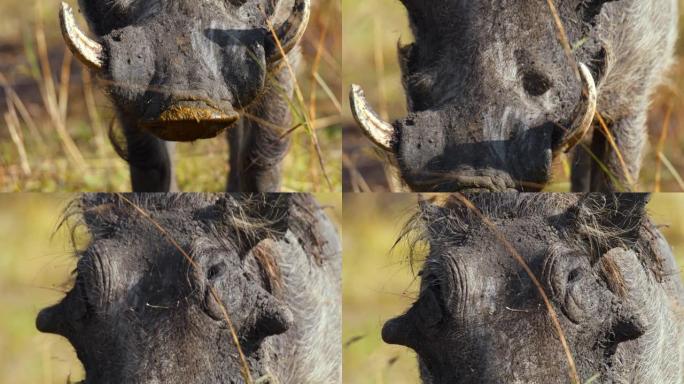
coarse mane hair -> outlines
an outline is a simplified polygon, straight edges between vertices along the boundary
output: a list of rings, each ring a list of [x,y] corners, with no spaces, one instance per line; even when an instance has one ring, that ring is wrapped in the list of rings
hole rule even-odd
[[[547,222],[571,248],[580,250],[593,261],[598,261],[603,254],[613,248],[620,247],[635,250],[644,265],[658,276],[661,270],[660,259],[652,244],[656,235],[654,226],[648,219],[643,205],[620,205],[618,195],[594,193],[585,194],[529,193],[479,193],[475,194],[454,194],[447,197],[420,201],[418,210],[405,224],[395,244],[404,243],[408,245],[408,262],[415,271],[415,262],[424,260],[428,253],[430,245],[460,246],[471,229],[484,225],[484,219],[496,226],[499,221],[513,218],[536,217]],[[632,194],[635,199],[644,198],[645,195]]]
[[[184,220],[195,221],[204,227],[208,235],[217,240],[224,246],[247,250],[261,240],[268,238],[280,238],[289,230],[297,237],[306,254],[319,265],[322,261],[320,255],[323,244],[315,224],[315,216],[320,208],[311,195],[305,194],[236,194],[218,193],[214,194],[196,193],[136,193],[118,194],[96,193],[82,195],[70,202],[64,211],[58,228],[66,226],[71,234],[72,246],[77,257],[82,257],[86,254],[79,247],[83,242],[82,235],[87,235],[89,243],[98,239],[110,238],[122,229],[142,220],[154,223],[158,217],[168,212],[181,213]],[[265,275],[269,287],[278,287],[281,281],[279,262],[273,253],[260,249],[254,249],[254,256]],[[160,235],[167,236],[161,229]]]

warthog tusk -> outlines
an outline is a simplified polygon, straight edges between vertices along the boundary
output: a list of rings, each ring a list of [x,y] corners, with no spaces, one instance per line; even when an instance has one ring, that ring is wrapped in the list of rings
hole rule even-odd
[[[350,102],[353,115],[356,121],[366,136],[371,139],[374,143],[386,151],[392,151],[392,141],[395,134],[395,130],[393,126],[381,119],[368,103],[365,97],[364,92],[360,86],[352,84],[350,94]]]
[[[560,145],[562,151],[567,152],[580,142],[590,129],[596,112],[597,96],[597,92],[593,77],[585,64],[579,62],[579,70],[583,85],[582,93],[579,107],[578,108],[572,125],[566,134],[566,137]]]
[[[271,43],[272,53],[268,59],[269,62],[275,62],[282,59],[281,51],[278,48],[278,41],[282,49],[283,53],[286,54],[298,44],[306,30],[310,16],[311,5],[310,0],[295,0],[289,17],[279,26],[273,27],[278,40],[276,43],[271,36]]]
[[[60,21],[62,33],[64,39],[71,52],[82,62],[91,68],[99,70],[104,66],[105,59],[104,48],[101,44],[86,36],[78,27],[75,20],[72,9],[68,4],[62,2],[60,13]]]

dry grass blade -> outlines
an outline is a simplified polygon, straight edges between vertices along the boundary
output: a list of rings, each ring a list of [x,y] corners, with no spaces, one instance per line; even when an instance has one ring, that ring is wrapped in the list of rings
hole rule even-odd
[[[269,18],[267,21],[267,25],[275,42],[284,63],[290,75],[294,82],[295,95],[301,107],[301,111],[310,135],[318,160],[320,168],[323,174],[329,189],[333,192],[333,186],[326,169],[320,145],[317,134],[311,122],[311,118],[308,112],[304,106],[306,105],[304,99],[300,86],[295,73],[288,59],[287,55],[273,26]]]
[[[666,111],[657,145],[656,152],[655,177],[654,180],[654,192],[661,192],[661,155],[663,152],[665,146],[665,142],[668,135],[670,121],[673,109],[672,103],[669,103]]]
[[[71,70],[71,65],[73,57],[71,53],[68,49],[64,49],[64,55],[60,75],[60,82],[58,102],[60,117],[62,121],[66,121],[69,97],[69,90]]]
[[[91,74],[89,69],[85,67],[82,68],[83,90],[84,100],[94,135],[95,146],[99,157],[104,157],[106,140],[105,137],[105,130],[103,126],[102,121],[96,107],[95,99],[93,89],[93,84]]]
[[[65,152],[74,165],[80,168],[85,168],[85,161],[82,155],[70,136],[66,128],[66,122],[61,113],[60,108],[49,60],[45,32],[39,12],[35,30],[35,35],[39,61],[40,63],[42,78],[38,79],[42,99],[51,120],[56,130],[64,148]],[[64,97],[68,96],[67,92]]]
[[[628,168],[624,160],[624,158],[613,136],[603,118],[599,112],[596,112],[596,118],[599,123],[600,128],[601,126],[602,131],[616,155],[623,171],[623,173],[628,185],[628,189],[630,190],[634,184],[634,182],[631,176]]]
[[[5,113],[4,118],[8,128],[11,138],[17,149],[19,155],[22,172],[25,176],[31,176],[31,169],[29,164],[27,155],[22,136],[20,133],[20,127],[18,118],[12,105],[9,101],[7,102],[9,111]]]
[[[314,73],[314,77],[315,81],[321,88],[332,103],[336,110],[341,114],[342,112],[342,107],[340,102],[326,82],[318,73]],[[315,114],[311,116],[315,118]]]
[[[496,226],[475,207],[470,200],[460,193],[455,195],[466,207],[474,213],[489,227],[500,242],[509,252],[525,271],[537,289],[544,303],[558,335],[562,346],[567,358],[569,374],[571,381],[575,384],[581,384],[577,371],[573,356],[566,339],[557,314],[546,293],[542,285],[529,266],[509,241],[497,230]]]
[[[379,107],[379,113],[383,120],[389,120],[389,116],[387,104],[387,92],[384,81],[385,73],[385,66],[384,55],[382,49],[383,44],[382,39],[382,33],[381,22],[379,18],[374,18],[374,61],[377,79],[378,79],[377,85],[380,95],[379,97],[380,101],[378,105]]]
[[[346,154],[343,154],[342,159],[343,163],[348,169],[350,176],[352,186],[352,190],[357,193],[362,192],[372,192],[372,191],[354,163],[349,158]]]
[[[43,153],[47,153],[47,147],[45,141],[34,120],[22,100],[10,85],[5,76],[0,72],[0,86],[2,86],[5,92],[7,99],[12,102],[17,111],[26,124],[29,130],[29,132],[35,141],[40,147]]]
[[[580,73],[579,68],[575,59],[572,52],[572,48],[570,44],[563,24],[553,0],[547,0],[547,3],[552,14],[557,30],[557,34],[569,62],[573,69],[575,76],[578,81],[581,81]]]
[[[604,163],[592,151],[586,144],[580,143],[583,150],[588,154],[589,154],[592,159],[601,169],[604,173],[616,187],[618,191],[623,191],[626,189],[624,186],[616,177]]]
[[[323,29],[319,36],[316,46],[316,54],[313,61],[311,68],[311,72],[312,80],[314,80],[318,74],[318,71],[322,54],[324,47],[325,40],[327,36],[329,24],[327,17],[323,25]],[[309,97],[309,114],[312,119],[316,119],[317,113],[316,82],[312,81],[311,86]]]
[[[254,382],[251,376],[251,372],[238,338],[237,333],[225,306],[220,298],[214,288],[210,286],[209,290],[212,297],[219,305],[222,313],[231,333],[233,343],[236,347],[242,364],[241,371],[243,378],[247,384],[253,384]],[[199,271],[199,267],[190,255],[178,244],[168,232],[143,209],[131,201],[122,194],[118,193],[117,196],[123,201],[128,204],[138,212],[160,231],[163,237],[167,239],[183,256],[195,271]]]
[[[676,169],[668,159],[663,153],[657,153],[658,157],[662,162],[663,164],[673,176],[678,184],[679,188],[683,191],[684,191],[684,181],[677,171]]]

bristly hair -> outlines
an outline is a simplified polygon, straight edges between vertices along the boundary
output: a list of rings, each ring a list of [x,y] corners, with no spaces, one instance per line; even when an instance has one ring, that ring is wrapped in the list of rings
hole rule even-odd
[[[82,241],[81,234],[88,234],[89,242],[103,238],[109,238],[133,221],[145,220],[135,208],[136,207],[149,214],[152,219],[167,211],[182,212],[187,220],[197,221],[205,227],[208,234],[226,246],[248,251],[250,246],[264,239],[281,237],[288,229],[298,238],[306,254],[319,264],[322,244],[316,229],[315,216],[320,208],[312,197],[306,194],[241,194],[155,193],[109,194],[103,193],[84,194],[70,202],[63,214],[58,229],[65,226],[70,230],[72,246],[79,257],[83,254],[83,250],[78,248]],[[278,260],[274,259],[274,254],[262,251],[255,256],[269,279],[268,284],[273,287],[279,286]]]
[[[481,215],[496,224],[497,220],[536,216],[557,230],[560,238],[570,246],[583,252],[593,261],[599,260],[600,256],[612,248],[621,247],[633,250],[639,254],[645,266],[649,266],[654,271],[659,271],[659,258],[652,246],[651,225],[644,210],[638,211],[638,206],[626,207],[616,207],[617,196],[594,193],[587,194],[521,193],[478,193],[474,194],[451,195],[438,201],[421,201],[420,207],[404,226],[395,244],[404,243],[408,246],[408,261],[414,271],[417,262],[423,261],[428,255],[431,244],[438,244],[445,247],[460,246],[471,229],[482,224]],[[476,211],[464,204],[463,199],[467,200]]]

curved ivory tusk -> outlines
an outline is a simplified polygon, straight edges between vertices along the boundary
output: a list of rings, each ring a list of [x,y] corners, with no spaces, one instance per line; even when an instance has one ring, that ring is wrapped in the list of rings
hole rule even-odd
[[[350,104],[353,115],[356,121],[366,136],[371,139],[374,143],[386,151],[392,151],[392,143],[395,133],[394,127],[380,118],[376,112],[371,108],[365,97],[364,92],[360,86],[352,84],[350,94]]]
[[[580,106],[577,111],[575,119],[560,147],[565,152],[567,152],[580,142],[590,129],[596,112],[597,96],[597,92],[593,77],[585,64],[579,62],[579,70],[583,85],[582,95],[580,101]]]
[[[94,69],[101,69],[104,65],[105,60],[104,49],[102,45],[86,36],[78,27],[75,20],[72,9],[68,4],[62,2],[60,13],[60,21],[63,38],[71,51],[76,57],[86,65]]]
[[[273,51],[268,61],[273,62],[282,59],[281,51],[278,47],[278,41],[282,48],[283,54],[286,54],[297,45],[306,30],[310,16],[311,6],[310,0],[295,0],[289,17],[279,26],[273,27],[277,40],[271,35]]]

